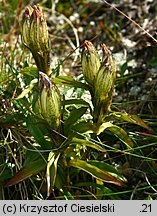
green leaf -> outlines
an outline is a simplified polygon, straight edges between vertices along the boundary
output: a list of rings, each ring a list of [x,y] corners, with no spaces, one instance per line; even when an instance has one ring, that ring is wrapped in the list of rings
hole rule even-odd
[[[107,120],[113,120],[115,119],[122,120],[138,125],[148,130],[152,130],[141,118],[136,115],[132,115],[127,113],[119,112],[115,112],[111,113],[109,116],[108,114]]]
[[[0,123],[2,127],[4,124],[4,127],[10,127],[12,125],[16,125],[16,126],[20,123],[25,122],[25,116],[22,114],[18,112],[19,113],[7,113],[3,116],[2,114],[0,118]]]
[[[97,144],[93,142],[82,139],[81,139],[74,137],[73,137],[70,143],[72,144],[75,143],[73,144],[78,144],[90,147],[91,148],[98,150],[96,151],[106,152],[106,150],[104,148]]]
[[[129,136],[127,134],[123,129],[116,125],[113,125],[113,124],[109,122],[106,122],[101,125],[99,126],[93,126],[95,127],[94,129],[97,134],[98,135],[104,131],[104,130],[108,130],[110,131],[122,141],[128,148],[132,148],[133,147],[133,143]]]
[[[72,194],[68,191],[65,189],[63,191],[65,200],[74,200],[74,198]]]
[[[0,168],[0,184],[5,181],[9,179],[10,177],[11,179],[12,173],[12,169],[8,167],[6,166],[8,165],[4,165],[4,166]]]
[[[119,170],[117,170],[112,166],[111,165],[106,163],[102,161],[91,160],[87,162],[90,163],[90,164],[95,166],[102,170],[103,170],[111,174],[118,179],[123,180],[121,181],[126,181],[126,179],[117,171]]]
[[[38,79],[34,79],[29,83],[31,84],[27,86],[23,91],[16,99],[19,100],[17,99],[22,99],[24,97],[30,92],[31,92],[31,91],[36,84],[38,83]]]
[[[121,74],[123,75],[126,70],[128,67],[128,62],[125,62],[121,67]]]
[[[88,107],[80,107],[82,108],[75,109],[72,111],[71,111],[70,115],[66,121],[65,120],[64,126],[66,134],[68,132],[70,131],[68,130],[72,127],[75,122],[77,122],[77,119],[78,121],[85,112],[86,112],[87,108]]]
[[[73,130],[81,134],[86,133],[93,133],[93,124],[90,124],[92,123],[81,121],[83,122],[80,122],[75,125],[74,124]]]
[[[34,161],[29,164],[28,164],[22,168],[21,169],[21,170],[14,175],[5,185],[5,187],[8,187],[19,183],[29,178],[33,175],[38,173],[46,167],[46,161],[42,158],[39,159]]]
[[[39,152],[38,149],[33,148],[33,146],[29,146],[31,147],[27,149],[25,156],[24,166],[26,166],[36,160],[40,157],[42,157],[40,150]]]
[[[74,159],[75,160],[70,160],[68,164],[70,166],[75,167],[88,173],[94,177],[108,183],[110,183],[120,186],[124,186],[124,183],[107,172],[93,165],[89,164],[89,163],[82,160]]]
[[[49,154],[47,166],[46,176],[47,182],[47,195],[48,197],[51,193],[55,183],[57,171],[57,165],[60,154],[59,154],[56,156],[54,152],[50,152]]]
[[[38,71],[37,67],[31,66],[27,67],[26,67],[21,70],[21,73],[25,75],[28,75],[29,77],[38,78]]]
[[[59,76],[55,78],[54,77],[53,82],[56,84],[62,85],[69,86],[77,88],[82,88],[88,90],[89,90],[90,87],[86,84],[78,81],[75,81],[72,77],[68,76]]]
[[[64,105],[74,105],[74,104],[78,105],[82,105],[88,107],[89,107],[89,103],[85,101],[82,99],[72,99],[68,100],[64,100]]]
[[[26,120],[26,124],[29,131],[41,147],[41,148],[45,150],[46,149],[51,149],[52,147],[51,143],[45,139],[45,136],[49,135],[48,134],[48,132],[45,126],[40,124],[39,123],[33,116],[28,116]]]
[[[66,176],[65,171],[65,167],[63,167],[58,163],[57,171],[56,176],[55,182],[55,186],[59,191],[63,192],[63,191],[65,188],[64,187],[66,183],[66,179],[65,174]],[[62,166],[63,164],[61,160]]]

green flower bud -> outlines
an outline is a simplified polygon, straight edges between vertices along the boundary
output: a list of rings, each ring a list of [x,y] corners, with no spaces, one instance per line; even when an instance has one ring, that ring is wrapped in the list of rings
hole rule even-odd
[[[23,13],[22,26],[22,39],[25,46],[29,48],[31,46],[30,41],[30,20],[33,10],[34,9],[30,6],[28,6],[25,10],[24,15]]]
[[[57,130],[55,129],[59,128],[61,119],[61,96],[57,87],[56,86],[50,79],[47,75],[41,72],[39,72],[39,94],[34,108],[34,112],[41,118],[42,118],[50,125],[52,129]]]
[[[95,121],[99,121],[99,122],[103,121],[104,118],[107,112],[110,111],[110,106],[112,101],[112,97],[114,89],[114,86],[116,78],[116,66],[112,58],[111,52],[109,50],[104,43],[103,45],[102,43],[102,48],[104,55],[103,61],[102,62],[99,71],[95,80],[94,87],[94,97],[93,101],[94,109],[94,116]]]
[[[81,62],[82,64],[82,71],[85,79],[91,87],[92,85],[93,87],[93,82],[95,79],[97,75],[98,71],[100,67],[100,61],[99,56],[95,47],[94,46],[90,41],[86,40],[85,39],[84,45],[85,43],[85,46],[82,52]]]
[[[33,8],[30,6],[26,8],[24,14],[23,13],[22,28],[22,37],[24,45],[31,51],[34,58],[37,66],[39,70],[49,75],[50,73],[50,50],[48,34],[48,29],[45,17],[44,16],[40,7],[35,5]]]

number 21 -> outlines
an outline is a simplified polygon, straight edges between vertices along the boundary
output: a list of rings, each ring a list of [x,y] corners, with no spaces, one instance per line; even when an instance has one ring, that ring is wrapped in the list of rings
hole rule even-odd
[[[142,204],[143,209],[142,210],[141,212],[151,212],[151,204],[147,205],[148,204]]]

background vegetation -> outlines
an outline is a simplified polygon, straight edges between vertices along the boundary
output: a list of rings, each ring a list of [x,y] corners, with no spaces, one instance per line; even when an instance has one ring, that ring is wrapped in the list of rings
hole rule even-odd
[[[3,0],[0,4],[0,120],[0,199],[156,199],[157,187],[157,154],[156,150],[157,138],[156,93],[157,73],[157,55],[156,42],[118,12],[101,1],[76,0],[76,1],[49,0],[41,1]],[[30,52],[23,46],[20,33],[20,27],[21,15],[26,5],[37,3],[42,6],[48,24],[51,49],[51,62],[52,78],[56,84],[65,100],[64,105],[64,130],[59,136],[43,123],[39,123],[36,117],[31,113],[31,91],[19,100],[16,98],[25,90],[30,90],[30,82],[37,77],[37,68]],[[117,77],[110,115],[115,112],[121,115],[109,116],[106,122],[115,125],[114,130],[104,130],[98,136],[90,132],[88,127],[92,121],[90,109],[91,103],[91,97],[82,74],[81,61],[82,43],[86,40],[91,40],[95,47],[100,51],[100,44],[104,43],[110,47],[117,65]],[[156,38],[157,24],[156,20],[157,2],[149,0],[140,1],[132,0],[112,1],[113,4],[139,24]],[[63,140],[60,149],[52,146],[54,135]],[[129,113],[123,117],[122,113]]]

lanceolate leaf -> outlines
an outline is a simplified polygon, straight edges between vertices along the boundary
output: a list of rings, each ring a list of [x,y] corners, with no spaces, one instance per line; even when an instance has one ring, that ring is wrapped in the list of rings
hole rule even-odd
[[[88,173],[94,177],[108,183],[110,183],[120,186],[124,186],[124,183],[107,172],[93,165],[89,164],[89,163],[82,160],[81,160],[73,159],[75,160],[70,160],[68,165],[74,167],[75,167]]]
[[[93,124],[89,122],[82,121],[74,125],[73,130],[77,132],[82,134],[85,133],[93,133]]]
[[[39,159],[34,161],[30,163],[25,166],[10,179],[5,185],[5,187],[8,187],[19,183],[29,178],[33,175],[36,174],[42,170],[46,167],[46,161],[42,158]]]
[[[128,148],[132,148],[133,147],[133,143],[132,141],[127,134],[122,128],[117,126],[118,125],[113,125],[113,124],[109,122],[106,122],[104,123],[100,126],[96,126],[95,128],[95,132],[99,135],[101,133],[105,130],[109,130],[110,131],[122,141]]]
[[[54,186],[56,178],[57,170],[57,165],[60,154],[56,155],[54,152],[50,152],[49,154],[47,166],[46,176],[47,180],[47,196],[49,196]]]
[[[136,115],[132,115],[124,112],[125,113],[121,112],[115,112],[111,113],[109,116],[108,114],[107,120],[113,120],[115,119],[122,120],[138,125],[148,130],[152,130],[151,129],[141,118]]]
[[[63,167],[58,163],[57,162],[58,168],[57,166],[57,171],[55,181],[55,186],[58,190],[62,191],[66,183],[66,173],[64,167],[65,169],[64,165]],[[62,159],[61,162],[62,164]]]
[[[28,75],[30,77],[38,78],[38,71],[37,67],[31,66],[27,67],[26,67],[21,70],[21,73],[25,75]]]
[[[65,130],[69,131],[69,127],[70,129],[76,121],[81,118],[82,115],[86,112],[87,108],[88,107],[83,107],[76,109],[71,112],[69,118],[65,121],[64,126]]]
[[[46,149],[51,149],[52,146],[50,142],[49,142],[45,139],[45,135],[48,135],[48,131],[47,130],[45,126],[44,128],[44,125],[39,124],[37,120],[32,116],[27,116],[26,122],[27,126],[28,129],[31,134],[41,147],[41,148],[45,150]]]
[[[89,86],[87,84],[77,81],[75,81],[72,77],[68,76],[59,76],[55,78],[54,77],[53,81],[56,85],[57,84],[69,86],[78,88],[82,88],[88,90],[89,90]]]
[[[113,166],[102,161],[91,160],[87,162],[90,163],[90,164],[95,166],[102,170],[103,170],[111,174],[115,177],[123,181],[126,181],[124,177],[117,171],[119,170],[116,170]]]
[[[85,106],[89,107],[89,103],[85,101],[82,99],[71,99],[67,100],[62,101],[64,102],[64,105],[71,105],[72,103],[72,105],[76,104]]]
[[[31,93],[31,91],[36,84],[37,84],[38,80],[39,79],[34,79],[30,82],[30,86],[29,84],[23,91],[16,99],[21,99],[26,96],[30,91]]]
[[[97,150],[97,151],[106,152],[106,150],[104,148],[97,144],[93,142],[82,139],[81,139],[74,137],[73,139],[72,137],[71,143],[78,144],[90,147]]]

